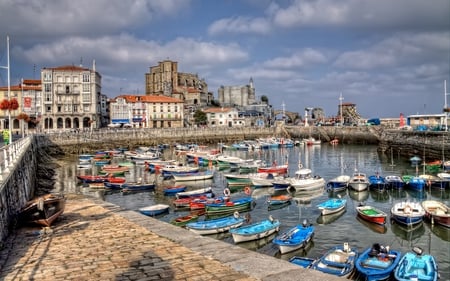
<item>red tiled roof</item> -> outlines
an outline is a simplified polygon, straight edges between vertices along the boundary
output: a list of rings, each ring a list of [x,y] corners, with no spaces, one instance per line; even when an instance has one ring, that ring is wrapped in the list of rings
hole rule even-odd
[[[78,66],[72,65],[68,65],[64,66],[53,67],[45,68],[45,67],[42,69],[48,69],[60,71],[91,71],[89,70],[91,69]]]

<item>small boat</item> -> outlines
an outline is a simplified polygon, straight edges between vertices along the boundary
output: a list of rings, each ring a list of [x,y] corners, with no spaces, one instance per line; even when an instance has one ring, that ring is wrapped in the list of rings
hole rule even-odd
[[[315,260],[317,259],[306,257],[294,256],[289,259],[289,262],[302,267],[305,268],[311,268],[312,264],[317,261]]]
[[[382,176],[377,173],[374,175],[372,175],[368,177],[369,184],[369,188],[372,190],[382,191],[386,190],[386,182],[385,177]]]
[[[179,175],[194,174],[198,172],[200,168],[197,166],[182,166],[171,164],[160,169],[161,175],[165,178],[170,178],[175,175]]]
[[[139,182],[126,182],[122,184],[122,192],[131,192],[138,191],[153,190],[155,187],[155,183],[149,183],[141,182],[137,181]]]
[[[85,170],[90,169],[92,168],[92,164],[90,163],[85,163],[81,162],[77,165],[77,169],[81,170]]]
[[[401,256],[401,251],[393,250],[388,247],[385,247],[377,243],[371,247],[367,248],[359,257],[356,261],[356,268],[360,276],[368,280],[383,280],[388,279],[391,275],[393,271],[399,263]]]
[[[301,248],[306,246],[313,238],[315,229],[313,225],[308,223],[306,220],[301,224],[297,225],[285,232],[275,238],[272,242],[279,247],[280,254],[283,254],[294,251]]]
[[[174,185],[176,186],[171,186],[165,187],[163,191],[165,195],[174,195],[179,192],[184,192],[186,189],[187,188],[186,185]]]
[[[108,182],[104,182],[103,184],[105,189],[110,190],[118,190],[122,189],[122,184],[124,183],[116,183]]]
[[[207,171],[203,171],[187,173],[180,173],[172,174],[172,175],[176,182],[177,181],[198,181],[203,180],[212,179],[214,175],[212,171],[208,170]]]
[[[55,220],[64,212],[66,200],[65,196],[62,194],[58,194],[47,194],[36,198],[27,202],[25,206],[21,210],[19,214],[19,221],[26,223],[30,223],[40,225],[46,227],[50,227]]]
[[[288,165],[286,164],[284,165],[275,165],[263,167],[258,167],[257,173],[269,173],[284,174],[288,173]]]
[[[190,206],[190,202],[196,199],[199,199],[204,200],[210,198],[212,198],[213,193],[208,193],[210,194],[196,196],[192,196],[180,198],[178,198],[172,201],[172,202],[176,208],[189,208]]]
[[[349,175],[340,175],[332,179],[327,182],[327,186],[328,190],[338,191],[346,189],[351,178]]]
[[[365,173],[363,173],[356,171],[356,172],[352,174],[350,181],[348,182],[348,186],[352,189],[356,191],[362,191],[367,190],[370,184],[370,183]]]
[[[209,203],[205,205],[205,208],[206,214],[211,215],[218,214],[231,213],[235,211],[242,211],[251,210],[254,200],[252,197],[242,197],[244,198],[233,199],[226,202],[220,203]]]
[[[276,180],[272,181],[272,185],[274,190],[287,190],[291,185],[290,181],[284,178],[282,179],[274,179]]]
[[[189,214],[187,215],[175,218],[170,221],[171,224],[174,225],[182,227],[186,226],[187,223],[198,221],[199,215],[195,214]]]
[[[417,224],[423,221],[425,215],[425,211],[419,202],[413,202],[403,201],[401,202],[395,203],[391,209],[391,217],[397,222],[404,225],[409,226]]]
[[[140,208],[139,207],[138,211],[143,214],[149,216],[154,216],[159,215],[164,213],[169,212],[169,210],[170,206],[166,204],[157,204],[149,206]]]
[[[424,200],[426,201],[422,201],[421,205],[425,211],[425,218],[429,220],[432,224],[439,224],[448,228],[450,228],[450,210],[449,206],[448,206],[442,202],[434,200]]]
[[[355,266],[355,262],[359,255],[357,248],[350,248],[347,242],[342,245],[339,245],[332,248],[326,253],[312,264],[311,268],[322,272],[342,277],[343,276],[348,276],[353,270]]]
[[[249,174],[224,174],[223,176],[225,177],[228,186],[232,186],[236,185],[240,186],[244,185],[248,185],[252,184],[252,182]]]
[[[426,181],[426,186],[432,188],[443,189],[441,190],[447,189],[450,185],[450,181],[449,179],[445,179],[436,175],[424,174],[422,174],[418,176]]]
[[[176,193],[176,196],[178,199],[192,197],[197,197],[204,196],[206,195],[210,197],[214,197],[212,190],[212,187],[206,187],[204,188],[196,189],[188,191],[180,192]]]
[[[271,195],[268,199],[267,201],[269,205],[273,205],[284,204],[289,202],[292,200],[292,196],[287,194],[281,194],[279,195]]]
[[[312,174],[312,170],[307,168],[303,168],[302,164],[298,164],[298,170],[296,170],[294,177],[288,179],[290,182],[290,188],[298,192],[309,191],[321,188],[326,185],[325,184],[325,179],[319,176],[313,176]]]
[[[386,184],[388,188],[399,189],[404,187],[405,185],[405,183],[401,177],[397,175],[387,175],[385,178]]]
[[[109,181],[109,177],[108,176],[104,176],[88,175],[76,175],[77,179],[84,183],[104,182]]]
[[[271,215],[269,218],[252,224],[241,226],[237,228],[229,229],[232,236],[234,243],[238,243],[255,240],[261,239],[271,235],[272,234],[279,231],[280,224],[280,220],[274,219]]]
[[[438,271],[437,264],[433,255],[423,254],[423,250],[419,247],[413,247],[412,252],[408,252],[403,255],[398,265],[394,271],[394,276],[396,280],[404,281],[409,280],[427,280],[434,281],[438,280]]]
[[[190,210],[205,210],[205,208],[206,204],[213,203],[224,203],[230,200],[229,196],[220,196],[222,197],[206,198],[195,198],[191,201],[189,202],[189,206]]]
[[[358,216],[367,221],[370,222],[377,224],[384,225],[386,222],[387,214],[384,212],[372,206],[366,205],[361,205],[356,207],[357,212]]]
[[[228,231],[233,228],[241,226],[245,222],[245,218],[241,217],[237,211],[231,216],[230,216],[209,220],[199,221],[187,223],[185,227],[189,230],[200,235],[204,235],[220,233]]]
[[[317,205],[317,206],[321,212],[322,215],[328,215],[340,212],[341,211],[346,208],[346,199],[336,198],[332,198],[328,200]]]
[[[410,189],[416,191],[422,191],[425,189],[426,185],[426,181],[425,179],[418,176],[407,175],[403,175],[402,178],[405,183],[405,186]]]

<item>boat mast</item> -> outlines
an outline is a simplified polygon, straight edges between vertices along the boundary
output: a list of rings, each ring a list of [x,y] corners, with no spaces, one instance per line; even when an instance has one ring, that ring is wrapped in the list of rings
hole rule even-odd
[[[8,101],[10,101],[11,95],[10,75],[10,64],[9,45],[9,36],[7,36],[7,66],[0,66],[0,68],[4,68],[7,69],[7,91]],[[8,111],[8,121],[9,141],[9,145],[12,141],[12,134],[11,113],[9,109]]]
[[[445,131],[448,131],[447,127],[448,125],[448,113],[447,96],[448,94],[446,88],[446,80],[444,80],[444,108],[445,118],[444,122],[445,126]]]

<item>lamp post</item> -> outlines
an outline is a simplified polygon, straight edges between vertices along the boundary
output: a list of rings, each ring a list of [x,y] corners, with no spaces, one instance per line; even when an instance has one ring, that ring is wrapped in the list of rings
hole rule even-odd
[[[8,92],[7,97],[8,95],[8,101],[10,101],[11,94],[10,77],[10,68],[9,49],[9,36],[7,36],[7,66],[0,66],[2,68],[8,69],[7,70],[7,83]],[[11,119],[11,113],[9,108],[8,111],[8,117],[9,143],[13,142],[12,141],[12,133],[11,126],[12,128]]]

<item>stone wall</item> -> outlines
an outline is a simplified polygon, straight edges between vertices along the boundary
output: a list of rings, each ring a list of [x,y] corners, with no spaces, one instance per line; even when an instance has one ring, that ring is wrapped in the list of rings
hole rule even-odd
[[[32,137],[28,137],[25,139],[20,140],[25,142],[17,152],[7,168],[3,170],[0,188],[0,241],[3,241],[8,235],[11,229],[15,226],[18,213],[28,200],[31,199],[34,193],[36,185],[36,170],[38,161],[37,158],[38,153],[37,152],[38,147],[36,139]],[[9,149],[5,147],[4,149]]]

